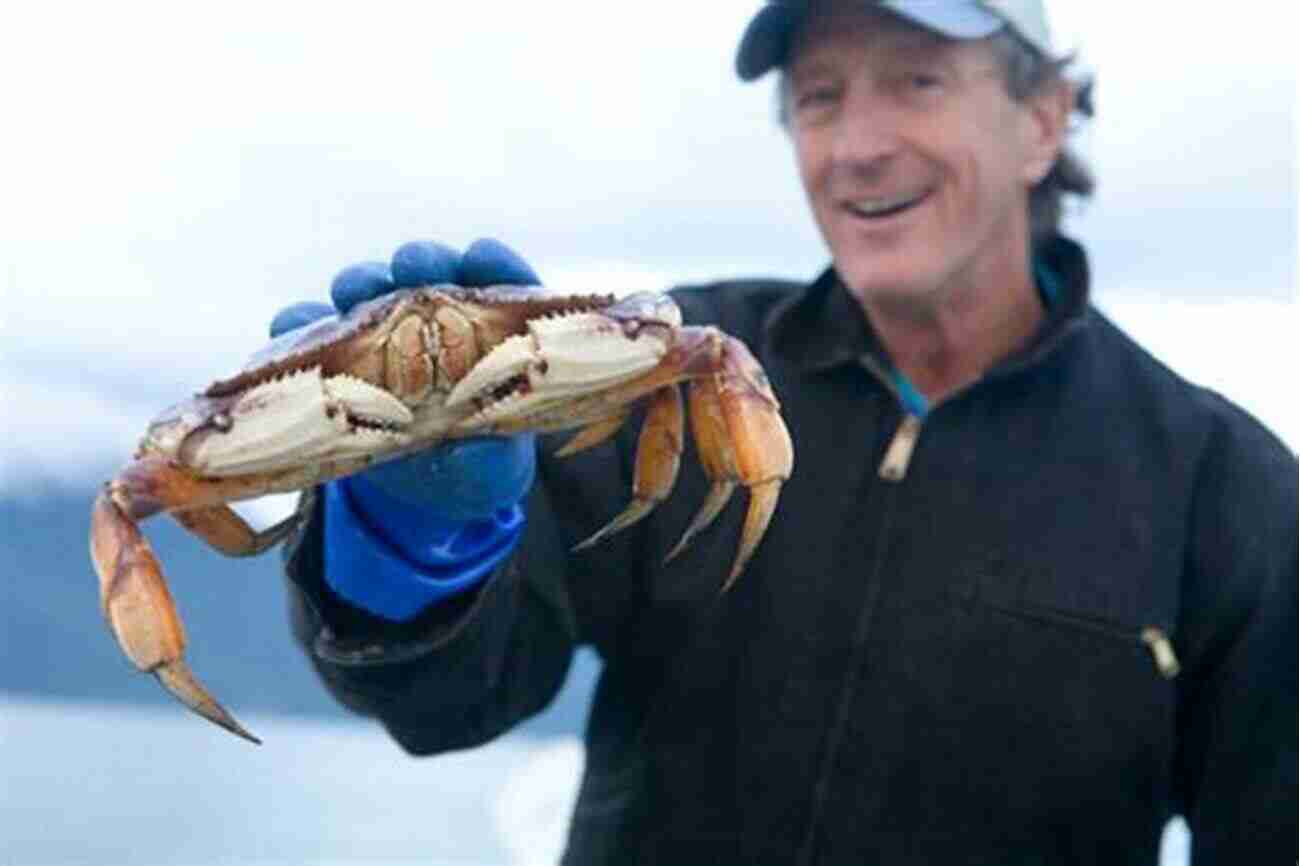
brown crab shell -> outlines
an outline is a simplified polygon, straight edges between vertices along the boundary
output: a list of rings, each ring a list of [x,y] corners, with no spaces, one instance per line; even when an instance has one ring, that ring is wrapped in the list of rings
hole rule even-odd
[[[436,285],[398,290],[358,305],[343,316],[330,316],[278,337],[253,355],[236,376],[215,381],[201,396],[212,398],[227,396],[289,373],[319,365],[326,376],[350,370],[359,358],[376,348],[363,337],[368,333],[384,336],[384,324],[398,312],[413,307],[427,307],[429,319],[438,305],[449,303],[475,308],[471,318],[485,350],[508,335],[523,333],[529,319],[554,313],[599,310],[615,304],[614,295],[545,295],[538,287],[503,285],[474,290],[451,285]]]

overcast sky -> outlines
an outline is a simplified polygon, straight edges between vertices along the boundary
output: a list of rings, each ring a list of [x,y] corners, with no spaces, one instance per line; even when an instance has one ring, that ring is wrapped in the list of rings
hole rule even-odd
[[[8,131],[0,143],[5,225],[0,253],[6,402],[27,409],[9,416],[28,450],[5,455],[6,474],[55,448],[94,451],[134,438],[163,395],[182,396],[238,362],[262,342],[265,324],[278,308],[297,299],[324,298],[331,275],[350,261],[385,256],[404,240],[428,236],[462,246],[480,235],[496,235],[522,251],[551,285],[602,290],[744,274],[813,275],[826,257],[806,211],[787,142],[774,124],[771,84],[740,85],[730,67],[736,39],[757,4],[751,0],[654,3],[549,3],[273,4],[29,4],[9,14],[0,46]],[[1170,1],[1142,4],[1054,4],[1062,48],[1077,48],[1098,77],[1098,119],[1080,140],[1100,176],[1100,195],[1073,227],[1091,246],[1102,305],[1252,299],[1259,316],[1231,339],[1260,348],[1255,322],[1291,315],[1296,251],[1295,78],[1290,29]],[[1193,313],[1185,327],[1208,336],[1217,318]],[[1255,362],[1231,348],[1246,380]]]

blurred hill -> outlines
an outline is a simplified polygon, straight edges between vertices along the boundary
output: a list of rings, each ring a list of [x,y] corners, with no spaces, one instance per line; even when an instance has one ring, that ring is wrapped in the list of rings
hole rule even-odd
[[[0,692],[62,699],[174,706],[184,712],[151,678],[137,673],[120,653],[99,612],[97,582],[87,550],[90,505],[97,487],[52,485],[0,499],[0,610],[4,610],[0,638]],[[165,568],[189,636],[187,658],[196,673],[236,716],[245,711],[296,716],[339,717],[350,715],[331,700],[291,638],[278,550],[253,559],[233,560],[218,554],[168,520],[153,520],[143,526]],[[548,710],[521,728],[521,733],[581,735],[599,662],[592,654],[579,652],[564,690]]]

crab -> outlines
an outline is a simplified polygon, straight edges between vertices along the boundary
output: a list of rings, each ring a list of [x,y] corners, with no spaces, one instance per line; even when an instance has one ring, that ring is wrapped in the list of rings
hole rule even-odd
[[[298,513],[259,532],[246,523],[228,503],[269,494],[303,490],[447,440],[474,436],[579,430],[556,454],[571,455],[612,437],[639,405],[646,408],[636,456],[631,502],[617,517],[576,547],[584,548],[644,518],[672,490],[682,455],[684,411],[678,383],[688,383],[688,411],[700,461],[712,487],[669,559],[715,519],[739,484],[750,490],[737,554],[722,591],[735,582],[764,534],[793,465],[792,443],[765,373],[742,342],[713,327],[682,326],[680,311],[668,296],[642,293],[625,297],[538,294],[536,289],[505,285],[473,291],[452,286],[427,286],[391,293],[273,340],[238,373],[164,412],[150,424],[132,460],[99,493],[92,507],[90,546],[104,615],[124,655],[193,711],[240,737],[259,743],[203,686],[184,662],[185,633],[159,563],[137,523],[164,511],[219,552],[232,556],[255,556],[289,537],[301,518]]]

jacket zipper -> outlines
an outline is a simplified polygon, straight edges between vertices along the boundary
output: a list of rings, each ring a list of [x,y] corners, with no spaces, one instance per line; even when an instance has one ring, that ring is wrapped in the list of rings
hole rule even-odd
[[[880,479],[896,483],[904,480],[921,431],[924,417],[909,406],[889,373],[874,356],[868,353],[858,355],[859,364],[875,378],[894,396],[904,413],[878,469]],[[988,374],[948,395],[941,403],[946,403],[985,382],[1008,375],[1030,367],[1052,352],[1070,334],[1079,328],[1080,322],[1071,320],[1060,331],[1029,352],[1025,357],[991,370]],[[941,404],[935,404],[928,407],[931,411]]]
[[[904,415],[886,451],[878,471],[879,477],[889,482],[900,482],[904,479],[922,427],[922,420],[920,416],[908,413]]]
[[[865,654],[876,613],[886,558],[885,551],[892,534],[899,489],[893,485],[884,487],[875,511],[876,521],[874,528],[876,547],[854,629],[846,677],[841,684],[819,762],[820,768],[815,778],[809,817],[795,863],[801,866],[809,866],[813,863],[825,808],[830,792],[833,770],[864,675]],[[906,468],[908,453],[903,456],[903,472]],[[919,430],[919,417],[916,421]]]
[[[887,448],[878,469],[878,476],[883,480],[896,483],[904,480],[923,426],[923,417],[911,409],[888,372],[869,354],[859,355],[860,365],[882,384],[894,397],[903,411],[903,416]]]

